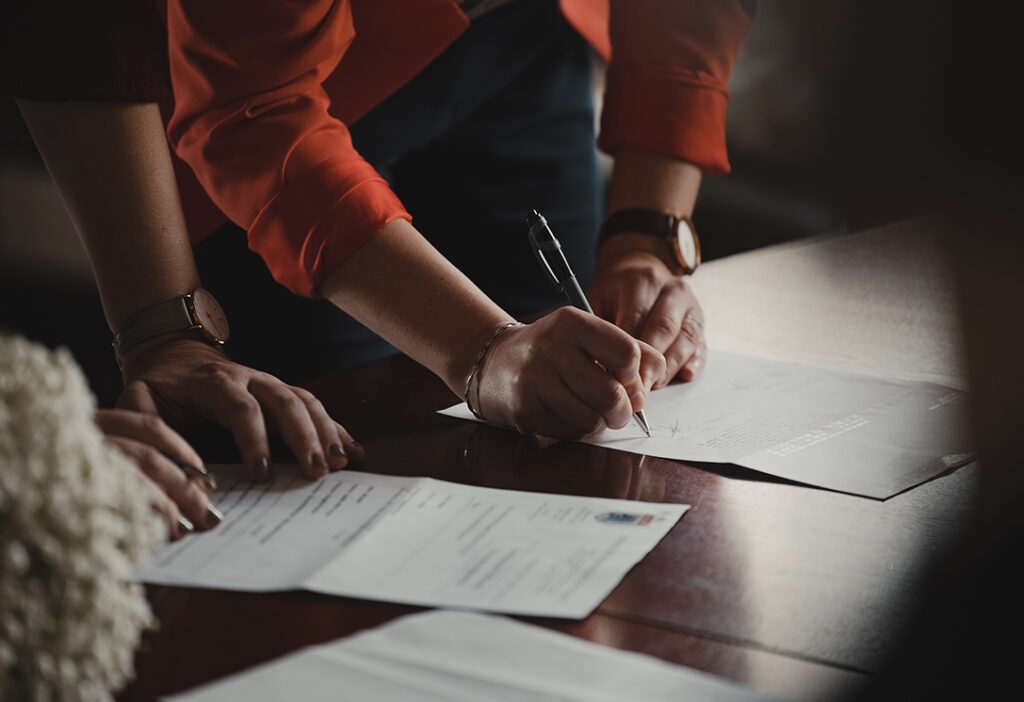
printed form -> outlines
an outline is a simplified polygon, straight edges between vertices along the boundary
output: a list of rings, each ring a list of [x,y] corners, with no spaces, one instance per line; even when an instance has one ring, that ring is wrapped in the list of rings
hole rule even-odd
[[[884,499],[971,460],[964,392],[938,384],[895,380],[769,360],[716,351],[710,354],[703,377],[693,383],[677,383],[651,393],[644,409],[653,435],[648,439],[633,422],[619,430],[606,430],[584,442],[657,457],[696,462],[731,463],[807,484],[880,499]],[[464,403],[441,411],[450,416],[475,420]]]
[[[674,702],[697,699],[706,702],[782,702],[776,698],[712,675],[645,655],[611,648],[499,616],[437,610],[405,616],[384,625],[331,643],[311,647],[171,698],[168,702],[250,702],[294,699],[300,690],[304,702],[386,700],[393,702],[615,702],[634,699],[649,702]]]
[[[219,466],[214,471],[221,488],[210,496],[226,517],[218,528],[164,546],[136,575],[142,581],[161,584],[258,591],[301,588],[324,593],[418,605],[487,610],[525,615],[584,618],[605,598],[631,568],[655,546],[690,507],[685,505],[532,493],[469,486],[430,479],[378,475],[352,471],[337,472],[311,483],[295,470],[282,469],[270,484],[250,484],[240,467]]]

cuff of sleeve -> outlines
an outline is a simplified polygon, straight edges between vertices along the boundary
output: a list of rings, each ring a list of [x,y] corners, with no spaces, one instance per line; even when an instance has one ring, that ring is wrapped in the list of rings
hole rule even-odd
[[[307,172],[284,189],[260,212],[248,233],[249,247],[263,258],[275,280],[296,294],[309,298],[320,299],[319,287],[327,274],[378,233],[389,222],[397,218],[412,219],[400,201],[387,184],[367,163],[354,174],[350,160],[325,162]]]
[[[599,148],[610,154],[620,147],[663,153],[696,165],[707,175],[718,175],[730,172],[725,139],[725,117],[728,94],[726,86],[708,74],[667,67],[663,69],[616,67],[609,68],[607,88],[602,116]]]

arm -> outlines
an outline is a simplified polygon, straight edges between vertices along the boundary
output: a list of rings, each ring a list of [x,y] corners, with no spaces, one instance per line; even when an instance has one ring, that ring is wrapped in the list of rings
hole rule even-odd
[[[511,318],[450,264],[411,225],[408,214],[384,182],[354,150],[345,124],[328,113],[329,102],[321,84],[345,52],[354,31],[347,3],[313,2],[298,8],[273,1],[233,13],[229,4],[181,0],[169,4],[168,22],[176,107],[168,132],[179,154],[192,166],[216,204],[249,231],[250,246],[262,256],[276,279],[295,293],[311,297],[323,295],[441,377],[461,397],[476,356],[487,339]],[[607,425],[623,426],[641,405],[664,359],[609,323],[566,310],[542,322],[506,332],[492,348],[479,378],[479,407],[489,419],[531,433],[578,437]],[[611,376],[595,367],[594,358],[611,371]]]
[[[181,211],[160,115],[156,104],[88,103],[40,103],[22,100],[18,103],[89,254],[111,330],[132,313],[195,289],[199,283]],[[265,429],[268,422],[281,432],[306,474],[314,478],[347,463],[342,446],[358,457],[359,451],[345,430],[334,422],[315,398],[303,389],[289,387],[272,376],[232,363],[222,352],[186,333],[156,337],[130,350],[124,360],[125,389],[118,406],[178,420],[198,413],[232,430],[244,461],[255,477],[266,478],[270,452]],[[201,525],[208,501],[197,496],[191,503],[178,502]],[[152,434],[141,433],[130,423],[121,422],[122,433],[149,443]],[[198,461],[193,451],[188,458]]]
[[[633,411],[641,408],[652,383],[664,371],[662,356],[602,319],[565,307],[534,323],[507,331],[491,347],[474,389],[475,407],[490,420],[528,434],[573,438],[599,431],[606,425],[618,429],[629,422]],[[453,265],[441,256],[409,223],[398,219],[327,276],[323,289],[325,296],[441,377],[458,396],[462,397],[476,356],[487,340],[512,318],[486,296]],[[593,362],[596,358],[609,372],[603,372]]]
[[[684,215],[691,215],[703,173],[716,174],[729,171],[725,148],[724,126],[728,76],[752,17],[753,3],[694,0],[625,0],[613,3],[610,28],[613,50],[600,141],[601,147],[615,157],[608,202],[609,214],[632,206]],[[655,385],[659,387],[677,376],[690,381],[700,374],[706,354],[702,310],[686,280],[673,275],[667,262],[673,260],[667,245],[648,235],[622,233],[607,240],[599,250],[597,274],[589,292],[596,312],[666,354],[666,373]]]

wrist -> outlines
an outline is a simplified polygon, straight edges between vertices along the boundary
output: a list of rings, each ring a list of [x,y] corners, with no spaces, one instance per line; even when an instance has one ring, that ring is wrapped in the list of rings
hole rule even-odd
[[[522,326],[521,322],[513,320],[503,323],[482,345],[467,376],[463,396],[468,407],[474,416],[485,421],[481,407],[481,399],[480,386],[484,369],[492,349],[516,327]]]
[[[167,333],[152,337],[132,347],[121,360],[121,369],[123,379],[127,380],[135,375],[135,369],[153,359],[160,356],[169,356],[185,353],[211,353],[227,358],[222,345],[209,340],[196,330],[182,330]]]
[[[489,321],[478,329],[470,338],[455,351],[445,367],[443,378],[451,390],[460,397],[464,397],[468,383],[476,367],[482,361],[479,357],[484,351],[485,346],[496,344],[495,336],[501,336],[505,326],[517,321],[507,316],[500,319]]]
[[[627,257],[634,256],[645,256],[655,259],[666,268],[667,272],[676,275],[677,263],[670,245],[665,240],[656,238],[647,234],[625,232],[609,237],[602,242],[598,250],[597,265],[597,272],[613,267]]]

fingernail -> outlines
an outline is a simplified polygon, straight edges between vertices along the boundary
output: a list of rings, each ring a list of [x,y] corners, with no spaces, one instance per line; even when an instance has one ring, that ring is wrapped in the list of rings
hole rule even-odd
[[[217,508],[212,505],[209,505],[206,511],[206,524],[208,528],[213,528],[223,521],[223,515]]]
[[[191,521],[183,516],[179,516],[177,520],[179,532],[183,534],[189,534],[194,532],[195,528]]]
[[[252,479],[258,482],[267,482],[270,478],[270,464],[269,459],[265,456],[261,456],[253,462],[250,472]]]
[[[339,443],[332,443],[329,447],[329,451],[332,455],[337,456],[347,456],[341,444]]]
[[[323,455],[318,452],[314,452],[312,455],[312,462],[315,467],[326,470],[327,469],[327,465],[323,456]]]

